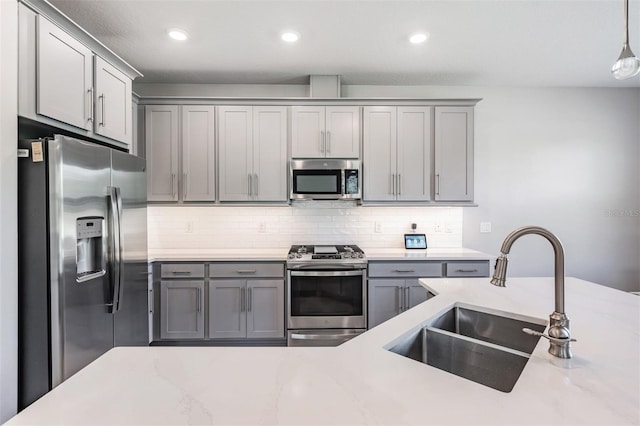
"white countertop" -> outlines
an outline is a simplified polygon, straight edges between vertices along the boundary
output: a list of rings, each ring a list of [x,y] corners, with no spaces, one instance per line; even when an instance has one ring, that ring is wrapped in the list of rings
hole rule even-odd
[[[113,349],[9,421],[10,425],[43,424],[87,425],[92,424],[177,424],[316,424],[329,425],[398,424],[587,425],[640,424],[640,297],[573,278],[566,279],[566,310],[571,320],[574,359],[561,361],[547,353],[548,343],[541,339],[512,392],[503,393],[392,353],[382,347],[459,301],[547,320],[553,306],[553,278],[509,278],[506,289],[492,286],[487,278],[421,280],[437,296],[337,348],[272,348],[157,347]]]
[[[491,260],[495,260],[497,256],[484,253],[475,250],[464,248],[442,248],[412,249],[408,250],[403,248],[363,248],[368,260],[372,261],[385,260],[393,261],[398,260]]]
[[[286,261],[288,249],[276,248],[262,248],[260,249],[177,249],[149,250],[149,262],[172,261],[192,261],[196,262],[213,261]],[[410,260],[494,260],[496,256],[465,248],[432,248],[421,250],[407,250],[403,248],[371,248],[361,247],[369,260],[389,260],[393,261]]]

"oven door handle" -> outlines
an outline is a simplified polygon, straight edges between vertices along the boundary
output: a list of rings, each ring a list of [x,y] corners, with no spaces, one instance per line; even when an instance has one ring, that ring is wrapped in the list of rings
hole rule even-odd
[[[353,337],[363,334],[360,332],[358,333],[354,333],[332,334],[307,334],[291,333],[290,335],[291,339],[298,340],[334,340],[342,338]]]
[[[364,274],[362,268],[357,270],[336,270],[316,271],[318,270],[310,271],[304,271],[294,270],[290,271],[291,276],[304,276],[317,277],[348,276],[361,276]]]

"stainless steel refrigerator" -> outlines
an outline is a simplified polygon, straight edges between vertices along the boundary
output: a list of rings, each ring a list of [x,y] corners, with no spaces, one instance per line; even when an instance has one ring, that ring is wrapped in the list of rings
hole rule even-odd
[[[52,138],[19,141],[20,154],[18,170],[19,231],[19,405],[21,410],[115,346],[149,345],[148,317],[146,188],[145,159],[102,146],[64,136],[56,135]]]

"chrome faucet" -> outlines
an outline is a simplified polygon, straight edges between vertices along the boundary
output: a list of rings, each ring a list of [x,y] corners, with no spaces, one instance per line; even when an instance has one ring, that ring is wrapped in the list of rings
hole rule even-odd
[[[560,358],[572,358],[570,343],[576,339],[571,339],[569,327],[569,320],[564,311],[564,252],[562,244],[556,236],[549,231],[543,228],[534,226],[528,226],[517,229],[509,234],[505,239],[501,248],[501,253],[496,262],[494,274],[490,282],[495,285],[501,287],[506,287],[507,256],[514,242],[524,235],[533,234],[539,235],[547,239],[553,247],[555,256],[555,310],[550,316],[550,324],[548,336],[528,329],[523,329],[524,333],[538,335],[547,338],[550,342],[549,353]]]

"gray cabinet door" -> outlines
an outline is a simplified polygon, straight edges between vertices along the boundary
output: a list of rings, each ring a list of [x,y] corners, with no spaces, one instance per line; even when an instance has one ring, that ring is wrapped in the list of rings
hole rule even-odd
[[[145,124],[148,201],[178,201],[178,106],[148,105],[145,111]]]
[[[215,151],[214,106],[182,106],[182,163],[181,188],[183,201],[215,201]]]
[[[359,106],[327,106],[325,110],[325,120],[326,125],[325,134],[325,156],[328,158],[359,158],[360,154],[360,129]]]
[[[37,60],[36,113],[43,115],[85,130],[92,130],[93,126],[92,119],[93,103],[91,92],[93,85],[93,53],[81,43],[39,14],[37,20],[37,45],[36,50]]]
[[[365,201],[386,201],[395,200],[396,195],[396,143],[397,139],[396,130],[396,107],[376,106],[372,107],[364,107],[363,112],[363,176],[364,180],[363,195]]]
[[[291,129],[291,154],[293,158],[310,158],[325,157],[325,150],[324,146],[325,142],[325,108],[320,106],[293,106],[291,109],[292,116]]]
[[[473,201],[473,107],[435,107],[435,201]]]
[[[419,304],[427,300],[427,290],[423,286],[419,284],[418,279],[410,279],[405,282],[406,287],[405,296],[404,307],[404,311],[414,307]]]
[[[287,201],[287,112],[286,107],[266,106],[253,106],[253,186],[252,190],[253,198],[258,201]]]
[[[247,303],[246,338],[284,338],[284,280],[247,280]]]
[[[431,199],[431,136],[432,130],[431,121],[432,107],[397,107],[397,199],[404,201],[427,201]]]
[[[160,298],[161,302],[160,314],[161,328],[161,338],[166,339],[204,338],[204,315],[203,311],[204,281],[174,280],[176,281],[164,280],[160,283],[161,294]]]
[[[387,279],[369,279],[368,286],[368,315],[368,328],[370,329],[385,321],[397,315],[401,312],[403,301],[405,284],[405,280]]]
[[[246,280],[209,280],[209,336],[211,339],[228,338],[242,338],[246,337],[246,316],[247,302]]]
[[[252,106],[223,106],[218,108],[218,138],[220,159],[219,164],[220,171],[219,176],[219,191],[220,201],[250,201],[253,186],[252,145]]]
[[[123,142],[130,146],[133,140],[132,103],[132,81],[126,75],[98,56],[95,56],[95,112],[94,125],[95,133],[113,139]]]

